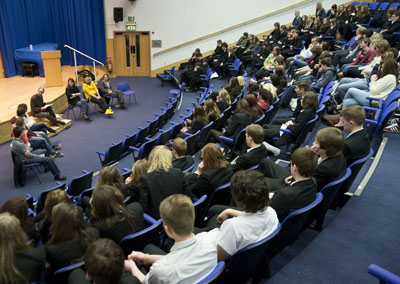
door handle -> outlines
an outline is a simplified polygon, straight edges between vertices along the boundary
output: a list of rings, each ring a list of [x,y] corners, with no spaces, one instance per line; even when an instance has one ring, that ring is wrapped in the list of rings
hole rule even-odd
[[[135,46],[133,45],[131,46],[130,47],[131,51],[130,49],[131,54],[135,54]]]

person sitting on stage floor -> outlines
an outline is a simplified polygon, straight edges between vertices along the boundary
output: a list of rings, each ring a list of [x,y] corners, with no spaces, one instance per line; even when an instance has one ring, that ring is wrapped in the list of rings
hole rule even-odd
[[[37,135],[34,131],[33,133],[34,135],[29,136],[28,134],[28,130],[25,129],[24,125],[24,121],[22,117],[18,117],[16,121],[12,126],[12,129],[10,135],[12,137],[14,137],[13,130],[16,127],[20,127],[24,130],[23,131],[21,135],[21,139],[24,143],[25,145],[29,147],[33,150],[40,149],[44,149],[46,150],[46,154],[52,158],[57,158],[65,156],[61,153],[55,151],[54,148],[55,148],[50,141],[46,134],[42,132],[38,132],[38,134]]]
[[[42,88],[42,87],[38,89],[38,93],[32,96],[30,102],[32,115],[35,117],[40,118],[45,118],[49,120],[52,124],[53,125],[65,125],[65,122],[61,121],[58,121],[51,105],[53,104],[47,102],[45,103],[43,99],[43,95],[46,89]]]
[[[22,117],[24,120],[25,128],[32,131],[38,131],[43,132],[47,135],[47,132],[54,133],[57,131],[43,123],[37,123],[26,114],[28,107],[25,103],[23,103],[18,105],[17,109],[16,116],[11,119],[10,122],[13,125],[18,117]]]
[[[342,151],[344,144],[344,136],[339,129],[333,127],[321,129],[317,134],[314,142],[312,148],[320,158],[318,160],[318,165],[313,177],[316,179],[318,191],[320,190],[327,184],[343,176],[346,171],[346,161],[342,153]],[[268,159],[264,159],[260,164],[259,170],[267,177],[269,177],[273,192],[279,189],[276,183],[275,179],[284,179],[290,176],[290,168],[280,166]]]
[[[315,199],[317,191],[317,186],[312,177],[317,167],[318,158],[315,152],[309,148],[298,148],[293,153],[291,157],[290,168],[290,176],[275,182],[276,191],[272,197],[270,205],[276,212],[281,222],[291,213],[312,203]]]
[[[370,150],[370,141],[367,133],[363,127],[364,122],[366,116],[364,108],[360,106],[350,106],[342,111],[340,115],[340,125],[343,125],[344,131],[348,133],[348,135],[345,140],[345,143],[343,149],[343,154],[346,160],[347,167],[355,161],[367,156]]]
[[[81,97],[81,95],[80,91],[76,85],[75,86],[75,82],[73,78],[69,78],[68,81],[68,85],[65,92],[68,100],[68,103],[73,106],[79,106],[81,109],[82,117],[86,120],[91,121],[90,116],[89,108],[87,100]]]
[[[13,153],[19,157],[24,163],[38,163],[43,164],[48,167],[54,176],[54,179],[61,181],[66,179],[66,177],[60,175],[60,171],[55,163],[52,158],[46,157],[42,152],[46,150],[38,150],[31,152],[29,148],[24,143],[21,139],[21,135],[23,130],[21,127],[15,127],[13,130],[14,138],[12,142],[12,149]]]
[[[172,162],[172,167],[181,169],[182,171],[187,169],[193,165],[194,164],[194,160],[192,156],[188,155],[186,155],[187,149],[187,142],[183,139],[179,137],[173,140],[172,147],[172,152],[175,159]]]
[[[91,102],[96,104],[100,107],[102,112],[103,112],[107,111],[108,105],[105,99],[100,94],[96,86],[89,75],[84,79],[83,90],[86,99]]]
[[[124,272],[124,266],[125,258],[121,247],[111,240],[110,239],[102,238],[91,243],[86,250],[83,259],[85,263],[85,271],[80,268],[73,270],[68,277],[68,283],[81,284],[89,284],[93,283],[108,284],[114,283],[125,284],[140,284],[139,280],[128,272]]]
[[[219,212],[209,221],[213,223],[217,222],[221,224],[219,228],[211,230],[208,234],[210,238],[216,244],[218,255],[218,261],[222,261],[226,260],[240,249],[258,241],[270,235],[277,227],[279,223],[275,210],[269,206],[269,186],[266,178],[260,173],[256,171],[239,171],[232,176],[230,189],[231,187],[232,197],[234,201],[241,210],[234,209],[227,206],[215,205],[209,211]]]
[[[117,109],[125,109],[127,108],[125,104],[124,95],[121,91],[117,90],[112,90],[111,82],[110,82],[108,74],[104,74],[102,78],[102,80],[100,80],[100,91],[102,95],[108,97],[117,98],[118,104],[114,106]]]
[[[262,159],[266,158],[267,154],[267,150],[264,144],[262,144],[264,137],[264,130],[261,126],[256,124],[252,124],[247,126],[245,135],[246,139],[246,143],[249,148],[248,148],[246,152],[242,154],[237,157],[231,162],[234,173],[239,170],[245,170],[249,168],[259,164]]]
[[[160,205],[160,214],[163,221],[163,226],[166,233],[169,237],[176,241],[168,254],[153,245],[149,245],[145,247],[144,251],[154,252],[158,251],[160,254],[148,254],[133,251],[125,262],[125,268],[135,276],[143,283],[196,283],[210,273],[217,266],[217,249],[214,243],[210,239],[207,233],[193,234],[195,213],[193,204],[190,198],[181,194],[174,194],[163,200]],[[149,272],[145,275],[138,269],[137,265],[151,265]]]

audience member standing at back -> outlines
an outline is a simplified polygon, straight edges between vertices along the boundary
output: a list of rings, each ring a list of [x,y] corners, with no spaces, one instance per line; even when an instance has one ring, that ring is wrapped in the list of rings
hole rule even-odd
[[[151,152],[148,159],[149,161],[149,168],[146,174],[141,179],[141,183],[142,187],[140,193],[140,202],[145,212],[149,214],[154,218],[158,219],[160,218],[159,211],[159,205],[164,198],[176,193],[182,193],[187,195],[191,198],[192,194],[185,184],[183,174],[180,169],[172,168],[172,152],[165,146],[155,146]]]

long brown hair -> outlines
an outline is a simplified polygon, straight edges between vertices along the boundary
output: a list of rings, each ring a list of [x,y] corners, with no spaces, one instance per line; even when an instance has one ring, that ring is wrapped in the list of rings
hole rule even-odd
[[[242,99],[238,101],[236,108],[235,113],[242,113],[240,112],[246,113],[249,118],[251,118],[253,115],[253,111],[250,106],[247,100],[243,99]]]
[[[139,160],[134,163],[132,167],[132,171],[130,177],[130,183],[128,184],[134,184],[139,185],[141,177],[145,175],[146,174],[149,167],[149,165],[148,161],[143,159],[144,160]]]
[[[22,227],[26,226],[27,225],[33,224],[33,220],[28,214],[28,205],[25,198],[20,196],[19,197],[15,197],[10,199],[3,204],[0,208],[0,213],[7,212],[8,212],[17,217],[20,222]]]
[[[80,209],[72,204],[60,203],[53,207],[52,212],[52,223],[50,227],[51,237],[47,244],[55,244],[72,240],[79,240],[84,250],[85,250],[90,243],[93,239],[87,230],[88,224],[83,220],[83,215]]]
[[[216,119],[219,119],[221,115],[220,116],[220,111],[217,106],[213,99],[207,99],[204,104],[206,109],[205,110],[207,118],[213,113],[215,113],[216,117]]]
[[[201,170],[201,172],[218,168],[226,168],[228,163],[225,158],[224,154],[222,152],[221,148],[214,143],[209,143],[202,149],[201,156],[202,154],[203,163],[203,167]]]
[[[393,58],[388,58],[382,61],[382,63],[381,74],[380,78],[382,78],[387,75],[391,74],[395,76],[396,80],[396,84],[398,80],[398,65],[397,61]]]
[[[118,169],[113,167],[107,166],[100,171],[99,176],[99,177],[96,184],[96,188],[102,185],[108,185],[116,187],[120,189],[121,187],[124,183],[123,178],[120,173]]]
[[[121,192],[117,188],[107,185],[102,185],[95,189],[92,196],[91,201],[90,221],[93,222],[101,220],[105,221],[108,227],[112,227],[116,223],[125,220],[127,220],[132,227],[135,232],[135,227],[134,222],[132,218],[125,209],[124,204],[124,198]]]
[[[14,260],[14,255],[15,251],[21,251],[29,249],[28,243],[28,238],[26,234],[21,227],[18,219],[13,215],[7,212],[0,214],[0,283],[19,283],[22,281],[28,283],[23,274],[15,267]]]
[[[208,123],[208,119],[204,110],[202,106],[200,105],[198,105],[194,107],[193,114],[193,119],[200,118],[201,118],[207,123]]]
[[[45,216],[51,216],[52,211],[53,207],[60,203],[65,203],[72,204],[72,203],[71,199],[69,199],[65,191],[60,189],[57,189],[52,191],[47,194],[45,202],[44,209]]]

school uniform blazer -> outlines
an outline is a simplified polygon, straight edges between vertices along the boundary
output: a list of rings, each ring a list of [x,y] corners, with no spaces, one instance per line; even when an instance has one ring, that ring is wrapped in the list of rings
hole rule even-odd
[[[316,179],[318,190],[319,191],[327,184],[345,175],[346,171],[346,161],[342,153],[334,157],[330,157],[323,161],[318,165],[316,170],[314,174],[314,178]]]
[[[206,124],[206,122],[201,118],[195,118],[192,122],[191,126],[187,131],[187,133],[193,134],[197,132],[197,131],[202,129]]]
[[[316,197],[317,189],[317,185],[313,179],[309,179],[294,183],[293,185],[289,185],[285,184],[284,180],[281,181],[281,186],[279,190],[275,192],[271,200],[270,206],[275,210],[278,216],[279,221],[282,222],[286,216],[295,211],[308,205],[314,201]]]
[[[400,30],[400,20],[398,20],[393,23],[391,22],[386,31],[382,32],[382,34],[391,34],[395,32],[399,32]]]
[[[177,168],[183,171],[184,170],[188,168],[194,164],[193,156],[187,155],[184,157],[173,160],[172,165],[173,168]]]
[[[260,145],[260,146],[250,150],[249,152],[246,152],[240,155],[239,156],[234,162],[232,166],[234,172],[241,170],[246,170],[251,167],[260,164],[261,161],[268,156],[267,150],[264,145]]]
[[[245,113],[241,112],[242,113],[238,113],[232,114],[228,121],[228,126],[227,126],[225,131],[223,134],[224,136],[236,138],[237,134],[244,128],[248,125],[252,123],[252,118],[250,117]]]
[[[195,196],[200,197],[206,193],[209,197],[215,189],[220,186],[229,182],[233,173],[233,169],[229,163],[226,168],[218,168],[210,170],[204,172],[198,176],[193,184],[189,188]]]
[[[188,188],[184,180],[184,176],[181,170],[175,168],[171,168],[167,171],[161,170],[157,170],[150,173],[145,174],[141,179],[140,202],[143,208],[144,212],[156,219],[160,219],[159,210],[159,206],[162,200],[167,197],[173,194],[185,194],[192,198],[191,192]]]
[[[22,273],[26,279],[30,282],[36,282],[40,278],[41,274],[45,269],[45,259],[44,246],[39,246],[39,247],[26,250],[22,251],[14,251],[14,264],[18,271]]]
[[[366,131],[363,129],[353,134],[345,140],[345,144],[342,151],[346,161],[346,165],[347,167],[355,161],[360,159],[364,157],[369,153],[370,149],[370,142],[369,137]]]

